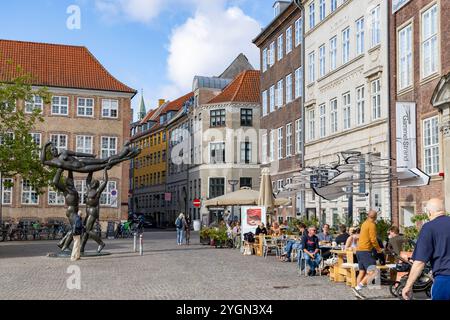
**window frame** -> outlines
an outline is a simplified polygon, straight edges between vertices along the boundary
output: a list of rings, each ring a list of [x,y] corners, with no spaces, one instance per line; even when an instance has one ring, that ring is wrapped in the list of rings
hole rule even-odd
[[[65,96],[52,96],[51,101],[51,106],[50,111],[51,109],[51,115],[60,116],[68,116],[69,114],[69,107],[70,101],[69,97]],[[65,99],[67,100],[67,104],[66,105],[62,104],[62,100]],[[61,112],[61,111],[64,107],[66,108],[66,112]],[[58,99],[58,103],[55,103],[54,99]],[[58,109],[56,113],[54,109],[55,107]]]
[[[77,116],[80,117],[92,118],[94,117],[95,99],[91,98],[81,97],[77,97]],[[92,110],[92,114],[90,115],[86,114],[86,110],[87,110],[90,109]],[[92,106],[88,106],[87,103],[88,99],[92,101]],[[80,112],[80,108],[83,108],[84,110],[84,114],[81,114]],[[80,103],[81,100],[84,100],[84,106],[81,106]]]
[[[113,119],[118,119],[119,117],[119,100],[117,99],[103,99],[101,100],[102,110],[102,118]],[[115,116],[111,115],[113,111],[117,112]],[[117,106],[115,107],[114,108],[113,103],[117,103]],[[108,114],[106,115],[105,116],[105,111],[108,111]],[[108,105],[104,106],[106,105],[104,104],[110,104]]]

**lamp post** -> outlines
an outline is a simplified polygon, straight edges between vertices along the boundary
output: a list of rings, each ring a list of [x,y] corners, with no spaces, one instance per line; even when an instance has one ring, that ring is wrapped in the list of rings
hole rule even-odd
[[[232,192],[236,191],[235,190],[235,186],[239,183],[239,180],[228,180],[228,182],[232,187]],[[231,214],[232,216],[232,220],[234,220],[234,206],[232,206]]]

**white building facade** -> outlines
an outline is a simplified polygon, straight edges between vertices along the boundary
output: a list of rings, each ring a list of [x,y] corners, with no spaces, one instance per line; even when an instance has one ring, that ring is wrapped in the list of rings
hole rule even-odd
[[[389,101],[388,62],[389,58],[388,45],[388,27],[387,13],[388,0],[303,0],[305,16],[305,167],[334,163],[342,151],[356,151],[366,155],[366,164],[361,164],[361,173],[370,162],[389,165],[388,161],[380,162],[375,160],[389,158]],[[390,199],[389,184],[354,183],[352,192],[359,194],[353,196],[353,223],[357,223],[371,207],[380,211],[383,217],[390,218]],[[347,195],[332,202],[321,199],[312,192],[307,191],[305,207],[309,216],[315,215],[322,221],[334,225],[347,222],[349,203]]]

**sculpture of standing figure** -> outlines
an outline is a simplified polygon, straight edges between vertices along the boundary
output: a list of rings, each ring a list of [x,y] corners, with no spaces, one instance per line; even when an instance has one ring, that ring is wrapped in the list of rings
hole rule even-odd
[[[78,212],[79,208],[79,195],[74,185],[73,172],[69,170],[68,176],[65,180],[65,184],[61,182],[61,176],[63,172],[63,169],[58,169],[54,177],[53,182],[56,189],[64,194],[65,200],[67,206],[66,215],[69,221],[71,228],[59,243],[58,245],[63,251],[67,249],[70,245],[73,239],[72,230],[73,230],[74,220]]]
[[[81,251],[83,254],[86,243],[90,237],[97,242],[98,246],[97,252],[99,253],[104,248],[105,244],[93,229],[95,222],[99,219],[100,201],[101,196],[106,187],[108,183],[108,175],[107,170],[111,168],[108,167],[104,169],[104,176],[102,184],[97,179],[92,180],[93,175],[92,171],[88,176],[86,182],[88,189],[86,199],[86,210],[87,214],[85,222],[85,232],[82,238]]]

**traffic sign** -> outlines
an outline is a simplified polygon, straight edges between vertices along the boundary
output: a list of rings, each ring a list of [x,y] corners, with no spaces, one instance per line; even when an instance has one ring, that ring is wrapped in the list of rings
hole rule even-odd
[[[200,199],[194,199],[193,202],[194,207],[199,208],[201,206],[201,202]]]
[[[114,197],[117,196],[117,191],[118,190],[115,189],[111,190],[110,194],[112,194],[110,195]]]

